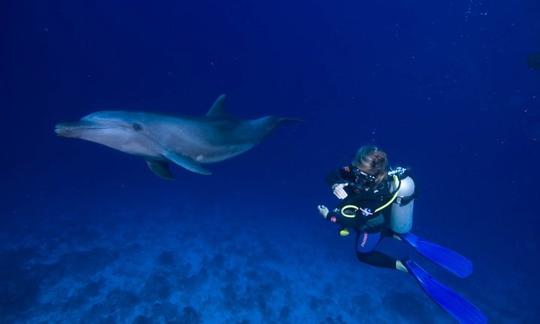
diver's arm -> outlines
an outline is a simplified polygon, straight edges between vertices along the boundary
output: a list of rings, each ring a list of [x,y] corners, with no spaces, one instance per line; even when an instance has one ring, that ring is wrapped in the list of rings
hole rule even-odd
[[[317,207],[320,214],[326,219],[327,219],[329,213],[329,209],[324,205],[318,205]]]
[[[331,188],[334,194],[337,198],[341,200],[345,199],[350,196],[359,193],[355,188],[355,184],[357,180],[357,178],[353,170],[354,167],[350,166],[345,166],[331,173],[326,177],[326,181]]]
[[[326,176],[325,181],[331,188],[334,184],[344,182],[347,182],[343,180],[341,176],[341,170],[343,169],[338,169],[340,170],[335,170],[331,172]]]
[[[340,216],[340,215],[330,211],[325,205],[318,205],[317,207],[320,214],[327,220],[333,223],[339,223],[338,220]]]
[[[338,223],[336,224],[343,225],[340,221],[343,217],[334,211],[330,211],[325,205],[318,205],[317,207],[320,214],[327,220],[333,223]]]
[[[329,173],[326,178],[326,181],[328,185],[332,187],[334,185],[340,183],[345,183],[354,182],[354,176],[352,173],[351,168],[350,166],[346,166],[339,169]]]

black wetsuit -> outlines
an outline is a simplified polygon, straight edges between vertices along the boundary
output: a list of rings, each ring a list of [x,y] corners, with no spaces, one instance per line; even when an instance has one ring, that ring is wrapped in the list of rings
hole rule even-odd
[[[328,220],[339,225],[343,228],[351,229],[355,231],[356,235],[356,253],[359,260],[371,265],[395,269],[397,259],[381,252],[375,250],[378,244],[384,237],[391,236],[392,232],[389,228],[389,215],[390,207],[386,208],[379,212],[373,213],[377,208],[383,205],[391,199],[390,184],[388,180],[381,183],[373,188],[363,184],[363,180],[358,174],[353,166],[347,166],[329,174],[326,179],[328,184],[332,186],[339,183],[349,183],[344,188],[348,195],[339,205],[335,210],[331,210],[327,217]],[[363,208],[348,217],[343,216],[340,211],[342,207],[348,205],[352,205]]]

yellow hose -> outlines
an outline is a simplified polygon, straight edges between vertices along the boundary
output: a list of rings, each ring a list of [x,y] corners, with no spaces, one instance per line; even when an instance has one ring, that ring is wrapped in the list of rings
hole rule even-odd
[[[399,178],[395,175],[393,175],[394,185],[396,188],[395,192],[392,197],[388,202],[381,206],[376,209],[373,213],[374,214],[384,209],[393,203],[395,200],[397,198],[400,186],[400,182]],[[346,205],[342,207],[340,211],[342,216],[346,217],[347,218],[353,218],[357,215],[354,214],[360,209],[360,207],[355,205],[349,204],[351,205]],[[350,214],[345,213],[346,208],[347,209],[353,209],[354,211],[352,215]]]

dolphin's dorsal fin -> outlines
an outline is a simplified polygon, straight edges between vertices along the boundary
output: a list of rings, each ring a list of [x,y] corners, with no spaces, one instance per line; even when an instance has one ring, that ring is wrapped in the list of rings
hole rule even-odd
[[[221,117],[229,115],[226,112],[224,107],[225,103],[226,95],[222,93],[216,100],[206,115],[208,117]]]

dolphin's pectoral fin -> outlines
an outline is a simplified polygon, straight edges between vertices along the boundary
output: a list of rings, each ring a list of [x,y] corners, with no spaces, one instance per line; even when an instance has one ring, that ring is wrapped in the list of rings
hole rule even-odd
[[[174,178],[169,168],[169,166],[167,162],[154,160],[146,160],[146,162],[149,168],[158,176],[164,179],[169,180],[173,180]]]
[[[164,157],[178,165],[190,171],[204,175],[211,175],[211,172],[203,167],[198,163],[192,159],[188,157],[169,151],[163,153]]]
[[[216,100],[206,115],[208,117],[222,117],[227,116],[229,115],[225,112],[225,108],[224,108],[226,96],[225,94],[221,94]]]

